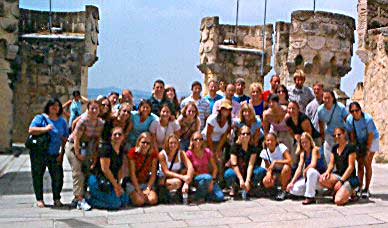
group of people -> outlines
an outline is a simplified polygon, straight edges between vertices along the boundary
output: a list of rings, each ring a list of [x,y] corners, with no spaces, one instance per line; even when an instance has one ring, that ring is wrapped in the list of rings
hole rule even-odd
[[[322,84],[317,83],[311,88],[304,86],[305,78],[303,71],[297,71],[294,75],[295,86],[287,87],[280,84],[280,77],[275,75],[270,79],[271,89],[264,92],[260,83],[249,84],[249,94],[244,94],[246,84],[242,77],[233,82],[211,80],[207,81],[207,96],[201,96],[202,84],[196,81],[191,84],[191,95],[179,101],[174,87],[165,85],[162,80],[155,80],[151,97],[140,101],[138,105],[134,104],[132,92],[126,88],[120,93],[112,92],[107,96],[100,96],[95,100],[88,100],[75,91],[72,99],[64,104],[55,98],[49,100],[42,113],[35,116],[29,127],[29,135],[49,134],[50,142],[47,151],[30,151],[33,185],[38,207],[44,207],[43,194],[43,176],[47,166],[51,177],[54,206],[62,206],[60,193],[63,185],[63,173],[62,162],[65,154],[71,166],[74,198],[72,205],[83,210],[94,208],[118,209],[129,205],[138,206],[169,202],[173,195],[186,204],[190,202],[223,201],[226,193],[231,197],[241,196],[244,200],[266,190],[278,200],[284,200],[288,194],[304,197],[303,204],[315,203],[315,193],[321,190],[332,194],[334,203],[341,206],[354,196],[369,198],[369,190],[372,174],[372,162],[374,154],[379,148],[379,134],[371,116],[363,111],[357,102],[351,103],[348,109],[336,99],[335,93],[330,89],[324,89]],[[82,112],[82,104],[86,104],[86,111]],[[68,123],[62,114],[69,116]]]

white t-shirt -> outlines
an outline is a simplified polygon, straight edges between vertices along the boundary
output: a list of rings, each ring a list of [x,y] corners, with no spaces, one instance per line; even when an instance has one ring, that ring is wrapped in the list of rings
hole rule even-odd
[[[275,148],[274,152],[271,153],[269,149],[263,149],[260,154],[260,157],[265,160],[267,160],[271,163],[275,160],[284,160],[283,155],[284,152],[289,149],[283,144],[281,143]]]
[[[172,121],[169,121],[167,127],[164,127],[160,125],[160,121],[158,120],[152,122],[149,129],[151,133],[152,133],[156,135],[156,139],[158,146],[159,147],[163,147],[165,138],[169,135],[172,134],[177,131],[180,130],[180,126],[178,122],[176,120]]]
[[[211,138],[212,140],[217,142],[221,140],[222,135],[227,131],[229,126],[228,122],[226,122],[222,128],[220,126],[217,121],[217,114],[213,114],[209,116],[206,122],[206,125],[202,132],[202,136],[203,134],[206,139],[206,134],[208,125],[211,125],[213,128],[213,132],[211,136]]]

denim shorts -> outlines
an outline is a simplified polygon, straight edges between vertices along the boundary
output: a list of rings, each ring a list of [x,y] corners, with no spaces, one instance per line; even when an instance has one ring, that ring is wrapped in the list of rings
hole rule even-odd
[[[342,188],[344,188],[351,193],[354,189],[358,187],[359,183],[359,181],[357,177],[349,177],[344,183],[341,187]],[[341,180],[341,176],[340,176],[337,174],[333,173],[333,175],[335,175],[337,179],[337,180]]]

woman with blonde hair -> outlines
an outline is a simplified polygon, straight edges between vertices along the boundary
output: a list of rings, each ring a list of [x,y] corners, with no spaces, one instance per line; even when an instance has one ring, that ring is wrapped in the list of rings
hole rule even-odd
[[[130,183],[127,183],[126,189],[130,196],[133,205],[137,206],[141,206],[145,204],[154,205],[157,203],[158,199],[156,192],[153,189],[154,183],[156,179],[157,166],[158,154],[154,147],[152,142],[152,138],[151,134],[147,132],[141,133],[136,142],[136,146],[130,149],[128,153],[129,167],[129,171]]]
[[[262,124],[260,117],[256,116],[255,113],[254,109],[252,105],[247,103],[243,103],[240,108],[239,114],[239,118],[234,119],[233,121],[234,121],[235,130],[237,133],[239,129],[245,125],[249,127],[251,132],[251,138],[250,136],[252,143],[256,146],[261,147],[259,141],[264,137],[264,133],[261,128]]]
[[[299,161],[298,166],[292,179],[287,186],[287,191],[294,195],[301,196],[305,195],[305,200],[301,203],[304,205],[315,203],[315,194],[317,189],[320,188],[319,184],[319,180],[320,174],[326,171],[326,166],[323,154],[320,153],[321,151],[319,147],[316,147],[312,137],[309,133],[305,132],[301,134],[300,141],[297,148],[296,153],[299,157]]]
[[[257,82],[255,82],[250,85],[249,90],[250,96],[250,100],[247,102],[249,103],[253,106],[256,115],[260,116],[260,118],[262,118],[264,110],[266,106],[266,104],[264,100],[262,95],[263,93],[263,89],[261,84]]]
[[[230,196],[235,196],[235,190],[233,185],[238,181],[239,187],[242,191],[242,198],[246,200],[247,194],[250,190],[252,185],[255,187],[260,180],[259,176],[260,168],[256,164],[257,154],[258,152],[257,147],[254,146],[252,142],[251,129],[245,125],[240,128],[238,136],[236,143],[232,146],[230,159],[228,163],[229,168],[225,171],[224,176],[227,186],[231,188],[230,191]]]
[[[160,152],[158,157],[159,161],[159,186],[164,186],[170,191],[175,190],[182,189],[183,202],[187,204],[189,185],[192,181],[193,175],[193,168],[192,164],[184,151],[180,149],[179,137],[175,134],[171,134],[165,138],[164,146],[164,150]]]

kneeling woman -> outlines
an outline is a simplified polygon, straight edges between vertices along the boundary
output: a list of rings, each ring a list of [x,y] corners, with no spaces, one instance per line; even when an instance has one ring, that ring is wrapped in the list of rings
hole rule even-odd
[[[153,189],[154,183],[156,179],[157,164],[158,154],[154,148],[152,144],[152,137],[150,133],[146,132],[141,133],[136,142],[136,147],[131,148],[128,153],[129,167],[129,171],[130,183],[127,183],[127,191],[129,194],[133,205],[137,206],[141,206],[145,204],[154,205],[156,204],[158,200],[156,192]]]
[[[325,187],[330,189],[334,189],[335,194],[334,197],[334,201],[336,205],[343,205],[348,202],[349,198],[352,194],[359,183],[358,179],[356,175],[355,165],[356,155],[356,147],[353,145],[348,143],[346,136],[345,130],[342,128],[335,128],[334,132],[334,136],[337,143],[332,149],[330,158],[330,162],[327,169],[325,173],[321,175],[320,180],[320,184]],[[336,172],[332,173],[335,166],[336,168]]]
[[[122,177],[123,157],[125,153],[123,146],[124,138],[124,133],[122,127],[113,127],[111,134],[111,142],[106,143],[101,146],[99,152],[99,158],[95,170],[95,175],[91,175],[88,180],[88,184],[90,192],[90,197],[88,201],[92,207],[111,209],[118,209],[127,205],[128,201],[128,196],[124,192],[120,184],[119,184]]]
[[[287,147],[283,143],[278,143],[278,139],[275,133],[268,133],[265,137],[264,149],[261,151],[260,156],[265,162],[266,171],[264,168],[260,168],[260,175],[266,174],[263,180],[263,184],[265,188],[270,188],[274,187],[276,182],[277,178],[280,178],[281,190],[275,198],[280,201],[285,199],[286,195],[285,191],[289,180],[291,176],[291,165],[292,161],[291,156]]]
[[[252,178],[255,187],[260,180],[259,177],[259,167],[255,167],[257,155],[257,148],[253,144],[253,136],[251,136],[251,132],[248,126],[244,125],[244,126],[240,128],[239,135],[235,145],[233,145],[231,151],[230,164],[230,168],[227,169],[224,174],[224,178],[227,184],[231,189],[230,196],[234,196],[234,190],[233,185],[238,179],[239,183],[239,187],[243,190],[243,199],[247,198],[246,197],[246,193],[250,191],[252,183]]]
[[[326,166],[324,161],[324,157],[320,152],[320,148],[315,146],[313,139],[309,133],[305,132],[301,134],[301,135],[296,154],[299,155],[299,163],[293,178],[290,182],[287,187],[287,191],[294,195],[301,196],[305,195],[305,200],[301,203],[305,205],[315,203],[315,194],[318,187],[319,189],[319,183],[318,183],[320,175],[326,170]]]
[[[189,149],[186,153],[188,157],[192,163],[194,170],[194,184],[197,188],[195,198],[198,200],[202,200],[206,198],[210,198],[216,201],[223,201],[224,197],[223,193],[221,189],[216,182],[218,172],[217,167],[212,151],[208,148],[204,148],[204,140],[202,135],[199,131],[194,133],[191,137]],[[210,175],[209,166],[209,161],[212,172]]]
[[[159,153],[160,173],[159,186],[165,186],[169,191],[176,190],[182,188],[182,192],[184,203],[186,203],[188,195],[189,185],[192,180],[193,174],[193,167],[185,152],[180,149],[179,137],[174,134],[170,134],[165,140],[164,146],[165,150],[163,150]]]

